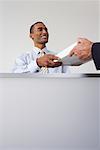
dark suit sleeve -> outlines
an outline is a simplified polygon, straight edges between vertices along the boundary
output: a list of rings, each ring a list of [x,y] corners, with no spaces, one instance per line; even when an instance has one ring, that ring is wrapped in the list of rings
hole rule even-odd
[[[97,70],[100,70],[100,43],[94,43],[92,46],[92,56]]]

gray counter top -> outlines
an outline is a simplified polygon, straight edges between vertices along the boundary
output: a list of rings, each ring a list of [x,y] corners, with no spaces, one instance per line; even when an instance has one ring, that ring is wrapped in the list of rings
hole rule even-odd
[[[45,78],[43,77],[48,78],[83,78],[88,77],[95,78],[93,77],[100,78],[100,73],[96,73],[92,74],[94,73],[90,74],[75,74],[77,73],[73,74],[61,74],[63,73],[59,74],[55,73],[56,74],[39,74],[33,73],[35,74],[27,73],[22,73],[24,74],[18,73],[0,73],[0,78]]]

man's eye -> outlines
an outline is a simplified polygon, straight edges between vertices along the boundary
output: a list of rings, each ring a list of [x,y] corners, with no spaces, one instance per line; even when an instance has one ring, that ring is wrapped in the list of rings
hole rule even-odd
[[[45,28],[45,31],[48,32],[48,30],[49,29]]]
[[[42,28],[39,28],[38,31],[42,31]]]

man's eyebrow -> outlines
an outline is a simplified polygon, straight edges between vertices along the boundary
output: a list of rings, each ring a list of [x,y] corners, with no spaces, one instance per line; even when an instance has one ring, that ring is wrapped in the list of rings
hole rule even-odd
[[[38,29],[42,29],[44,27],[38,27]]]
[[[42,29],[49,30],[45,27],[46,28],[43,27],[38,27],[38,29]]]

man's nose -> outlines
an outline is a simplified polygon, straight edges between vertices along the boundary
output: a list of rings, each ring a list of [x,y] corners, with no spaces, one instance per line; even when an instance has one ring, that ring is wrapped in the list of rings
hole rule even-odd
[[[43,33],[47,33],[48,32],[44,29],[43,28]]]

